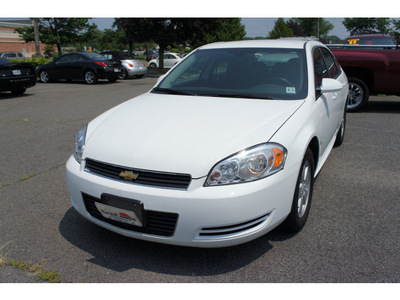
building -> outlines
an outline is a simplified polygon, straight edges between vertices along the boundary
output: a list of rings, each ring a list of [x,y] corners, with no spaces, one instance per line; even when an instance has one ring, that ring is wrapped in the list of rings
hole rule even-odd
[[[12,19],[14,20],[0,20],[0,52],[21,52],[26,57],[30,57],[35,54],[35,43],[33,42],[25,43],[20,37],[18,33],[14,32],[15,28],[20,28],[33,26],[33,21],[30,19],[24,19],[18,20]],[[40,43],[40,52],[44,51],[45,44]]]

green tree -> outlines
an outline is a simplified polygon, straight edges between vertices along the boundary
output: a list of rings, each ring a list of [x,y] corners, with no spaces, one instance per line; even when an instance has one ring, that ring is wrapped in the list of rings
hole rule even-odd
[[[330,22],[322,18],[291,18],[287,23],[288,27],[291,28],[295,36],[315,36],[321,39],[326,39],[328,35],[329,31],[331,31],[334,27]]]
[[[62,45],[72,44],[82,42],[86,38],[85,34],[96,29],[97,25],[88,23],[89,18],[40,18],[39,33],[40,42],[52,45],[56,45],[60,56],[62,52]],[[14,30],[19,33],[21,37],[26,42],[34,41],[33,26],[29,27],[21,28]]]
[[[207,23],[213,27],[208,29],[208,34],[206,31],[204,34],[204,44],[209,43],[223,41],[230,41],[241,40],[246,36],[245,26],[241,24],[241,18],[224,18],[217,20],[211,20],[211,25],[208,20]],[[196,44],[198,45],[192,44],[193,47],[200,46],[201,43]],[[212,26],[215,24],[216,26]]]
[[[131,50],[131,46],[135,42],[143,43],[144,42],[153,42],[159,45],[159,56],[163,57],[164,51],[168,46],[172,47],[175,45],[185,45],[188,43],[193,46],[196,47],[207,42],[207,38],[212,39],[219,35],[215,32],[222,27],[225,31],[225,34],[221,33],[220,38],[227,36],[227,31],[232,30],[230,34],[230,38],[234,37],[241,36],[240,29],[235,31],[233,29],[232,23],[238,22],[229,20],[221,26],[221,19],[215,18],[139,18],[117,18],[114,23],[116,27],[124,31]],[[163,69],[163,60],[160,59],[159,67]]]
[[[391,22],[389,18],[344,18],[343,24],[350,33],[350,35],[364,34],[381,33],[389,33],[390,27]]]
[[[293,31],[287,24],[284,20],[283,18],[278,18],[278,20],[274,22],[274,27],[269,33],[269,34],[268,38],[272,39],[276,39],[282,37],[289,37],[294,36]]]
[[[391,21],[393,25],[393,27],[391,31],[390,32],[391,35],[397,40],[399,40],[400,38],[400,21],[399,19],[395,20],[397,19],[392,19]]]

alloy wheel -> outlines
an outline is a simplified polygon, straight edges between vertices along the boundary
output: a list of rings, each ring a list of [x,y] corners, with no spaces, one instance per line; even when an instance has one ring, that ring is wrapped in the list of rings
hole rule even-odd
[[[352,108],[358,107],[361,103],[364,97],[364,92],[360,85],[357,84],[353,82],[349,84],[349,91],[347,101],[347,107],[351,109]]]
[[[46,83],[49,81],[49,76],[47,72],[48,71],[42,71],[40,74],[40,78],[41,82]]]
[[[298,201],[297,212],[299,217],[302,218],[305,213],[307,209],[308,204],[310,195],[311,183],[312,179],[311,168],[310,162],[307,160],[304,164],[301,173],[301,177],[299,183],[298,189],[299,189],[298,197]]]
[[[85,79],[86,83],[91,84],[93,84],[95,82],[95,78],[96,78],[94,73],[91,71],[89,71],[85,73]]]

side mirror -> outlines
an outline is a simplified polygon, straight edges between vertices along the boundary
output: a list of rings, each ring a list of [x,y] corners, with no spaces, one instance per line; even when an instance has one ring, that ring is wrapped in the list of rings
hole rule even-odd
[[[320,88],[319,86],[319,91],[322,93],[328,93],[337,92],[343,89],[343,85],[338,80],[329,78],[325,78],[322,80],[322,84]]]

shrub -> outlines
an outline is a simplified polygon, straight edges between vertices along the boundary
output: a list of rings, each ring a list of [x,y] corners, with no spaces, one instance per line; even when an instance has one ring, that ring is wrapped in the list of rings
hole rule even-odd
[[[16,63],[25,62],[30,63],[33,65],[35,69],[39,66],[51,62],[51,60],[50,58],[42,57],[32,57],[30,58],[25,58],[22,60],[9,60],[12,62]]]

